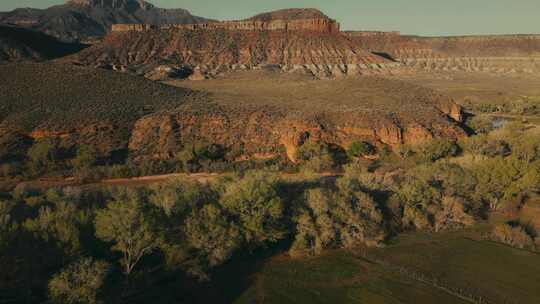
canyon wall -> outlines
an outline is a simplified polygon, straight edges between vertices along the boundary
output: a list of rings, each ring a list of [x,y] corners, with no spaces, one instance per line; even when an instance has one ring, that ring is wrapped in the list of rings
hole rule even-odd
[[[270,30],[293,31],[310,31],[326,33],[340,33],[340,24],[333,20],[326,18],[316,18],[312,19],[277,20],[261,21],[263,20],[253,20],[231,21],[206,23],[192,24],[170,24],[160,25],[138,24],[112,24],[112,32],[138,31],[155,30],[184,29],[191,30],[214,30],[218,29],[231,30],[239,30],[262,31]]]

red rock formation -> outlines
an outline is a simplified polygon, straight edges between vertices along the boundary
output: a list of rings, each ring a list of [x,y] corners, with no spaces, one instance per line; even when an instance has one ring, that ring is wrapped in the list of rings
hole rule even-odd
[[[285,71],[301,71],[323,78],[342,75],[354,75],[380,72],[399,64],[364,50],[356,43],[339,34],[311,31],[259,31],[247,30],[240,32],[221,29],[213,30],[188,30],[168,29],[170,30],[116,32],[106,37],[102,43],[91,47],[68,59],[79,64],[95,66],[119,66],[144,65],[159,62],[169,62],[173,65],[188,65],[210,75],[217,75],[231,69],[250,69],[267,65],[274,65]]]
[[[359,112],[333,113],[318,113],[300,116],[290,115],[281,111],[256,110],[250,111],[239,111],[227,109],[210,113],[202,113],[187,107],[174,114],[157,114],[142,118],[135,124],[129,144],[130,155],[137,159],[149,157],[160,159],[172,158],[184,144],[196,141],[208,142],[221,145],[227,149],[231,149],[236,145],[241,145],[245,157],[260,154],[280,154],[295,162],[297,149],[308,140],[325,142],[345,148],[353,141],[367,141],[377,145],[387,145],[393,147],[403,144],[419,144],[436,137],[440,137],[457,139],[466,135],[456,122],[448,118],[447,114],[427,102],[424,109],[425,113],[418,113],[421,117],[412,118],[411,113],[401,113],[396,117],[391,117],[389,113],[363,113]],[[446,100],[449,109],[454,107],[452,101]]]

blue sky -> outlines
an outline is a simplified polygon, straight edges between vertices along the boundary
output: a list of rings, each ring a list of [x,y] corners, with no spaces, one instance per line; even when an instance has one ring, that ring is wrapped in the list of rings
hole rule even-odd
[[[166,0],[149,0],[157,6],[168,8],[184,8],[190,10],[193,14],[221,20],[245,18],[260,12],[281,8],[296,7],[311,7],[320,9],[331,17],[338,20],[344,29],[379,30],[398,30],[407,34],[432,35],[491,34],[514,33],[540,33],[540,0],[310,0]],[[61,0],[0,0],[0,11],[6,11],[19,7],[37,7],[42,8],[65,2]]]

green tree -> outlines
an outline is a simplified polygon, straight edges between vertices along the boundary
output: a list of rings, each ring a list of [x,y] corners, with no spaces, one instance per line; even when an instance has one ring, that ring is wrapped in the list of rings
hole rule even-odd
[[[333,191],[321,188],[311,189],[306,192],[306,205],[297,210],[293,220],[296,224],[296,236],[289,252],[294,255],[305,253],[318,254],[325,248],[338,247],[343,247],[347,248],[359,245],[377,246],[384,240],[385,234],[382,215],[375,201],[368,195],[361,191],[358,184],[345,177],[338,181],[338,191]]]
[[[104,287],[107,275],[110,270],[110,265],[102,261],[95,261],[90,258],[83,258],[77,262],[72,264],[53,276],[48,285],[50,299],[53,303],[82,304],[94,304],[99,303],[101,292]]]
[[[60,157],[58,146],[56,141],[52,139],[42,139],[35,142],[30,148],[27,153],[27,155],[30,161],[30,167],[31,171],[35,174],[42,174],[48,171],[54,170]]]
[[[81,250],[80,237],[80,228],[89,222],[89,218],[87,213],[78,209],[78,205],[73,201],[65,197],[61,196],[54,199],[54,201],[47,201],[48,204],[40,207],[37,217],[32,219],[28,219],[23,223],[24,228],[45,241],[55,241],[59,248],[63,249],[68,255],[75,255]]]
[[[135,195],[131,194],[120,200],[116,199],[109,202],[106,208],[96,212],[95,224],[96,236],[105,241],[113,243],[112,249],[122,253],[122,258],[121,263],[124,268],[124,273],[127,275],[131,274],[134,268],[142,257],[150,253],[157,247],[158,243],[149,212],[141,198]]]
[[[166,216],[170,217],[175,216],[181,220],[190,213],[193,208],[204,203],[217,200],[217,197],[211,190],[197,182],[192,180],[181,178],[176,178],[163,183],[157,184],[151,187],[151,193],[148,201],[164,212]]]
[[[460,148],[455,141],[449,139],[440,138],[434,139],[424,144],[419,146],[417,151],[422,161],[435,161],[447,157],[451,156],[455,156],[460,152]]]
[[[210,267],[219,265],[231,257],[235,250],[239,248],[241,244],[241,236],[239,227],[227,218],[227,216],[221,211],[220,207],[212,204],[208,204],[201,208],[193,211],[191,215],[187,218],[185,226],[185,234],[189,245],[198,250],[203,257],[207,260]]]
[[[241,227],[242,233],[247,243],[255,246],[264,244],[267,242],[274,242],[284,237],[285,233],[283,222],[284,218],[284,206],[282,201],[278,195],[277,188],[278,184],[276,178],[260,172],[250,172],[243,178],[229,184],[220,202],[223,207],[237,220]]]
[[[474,224],[474,218],[470,215],[465,212],[465,203],[461,199],[454,197],[443,197],[440,208],[437,211],[434,216],[434,228],[436,232],[445,229],[461,228],[470,226]]]
[[[71,162],[76,171],[87,169],[95,165],[97,161],[98,157],[98,152],[94,146],[86,145],[80,145],[77,150],[76,156]]]

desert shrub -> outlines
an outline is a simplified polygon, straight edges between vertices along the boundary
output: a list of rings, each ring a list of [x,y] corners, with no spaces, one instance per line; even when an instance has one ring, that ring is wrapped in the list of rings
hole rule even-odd
[[[520,134],[517,136],[513,136],[509,139],[511,147],[512,152],[512,156],[527,163],[530,163],[536,160],[540,159],[540,138],[536,135],[530,135]]]
[[[277,241],[281,239],[285,236],[284,222],[284,205],[282,200],[278,194],[278,180],[274,177],[263,172],[254,171],[247,174],[243,177],[228,184],[220,200],[222,207],[231,215],[233,220],[241,226],[241,232],[246,242],[250,246],[258,246]]]
[[[402,144],[397,147],[396,150],[397,155],[403,159],[409,158],[414,156],[415,154],[415,148],[410,145],[406,145]]]
[[[106,262],[100,261],[96,261],[91,258],[81,258],[80,260],[72,264],[53,276],[48,285],[50,299],[53,303],[57,303],[80,304],[78,303],[92,304],[101,303],[101,296],[107,276],[110,270],[110,265]]]
[[[348,146],[347,153],[348,157],[354,158],[373,155],[376,153],[376,149],[374,146],[367,142],[362,142],[356,141],[352,143]]]
[[[139,169],[135,166],[128,164],[124,165],[120,165],[102,166],[94,168],[93,172],[99,172],[96,174],[102,178],[114,179],[117,178],[128,178],[137,176],[141,175]]]
[[[490,132],[496,129],[496,125],[494,122],[493,118],[484,116],[475,116],[473,117],[468,119],[466,123],[475,133],[480,134],[485,134]]]
[[[135,190],[128,190],[117,194],[112,200],[108,202],[106,208],[97,211],[95,219],[95,233],[98,238],[107,242],[112,243],[112,250],[122,253],[121,263],[125,274],[130,275],[135,267],[144,256],[152,252],[158,245],[158,241],[156,237],[155,226],[147,205],[139,193]]]
[[[534,249],[535,245],[533,238],[529,235],[523,227],[519,226],[512,227],[511,225],[507,224],[500,224],[495,226],[491,234],[491,239],[495,241],[503,243],[509,245],[513,247],[524,249]]]
[[[508,142],[498,139],[493,138],[487,135],[476,135],[478,136],[473,136],[460,141],[460,146],[466,151],[476,155],[484,155],[489,157],[504,156],[508,156],[511,152],[511,148]]]
[[[435,139],[419,146],[417,149],[417,153],[420,159],[424,161],[435,161],[446,157],[455,156],[460,152],[460,148],[454,140],[439,138],[441,139]]]

